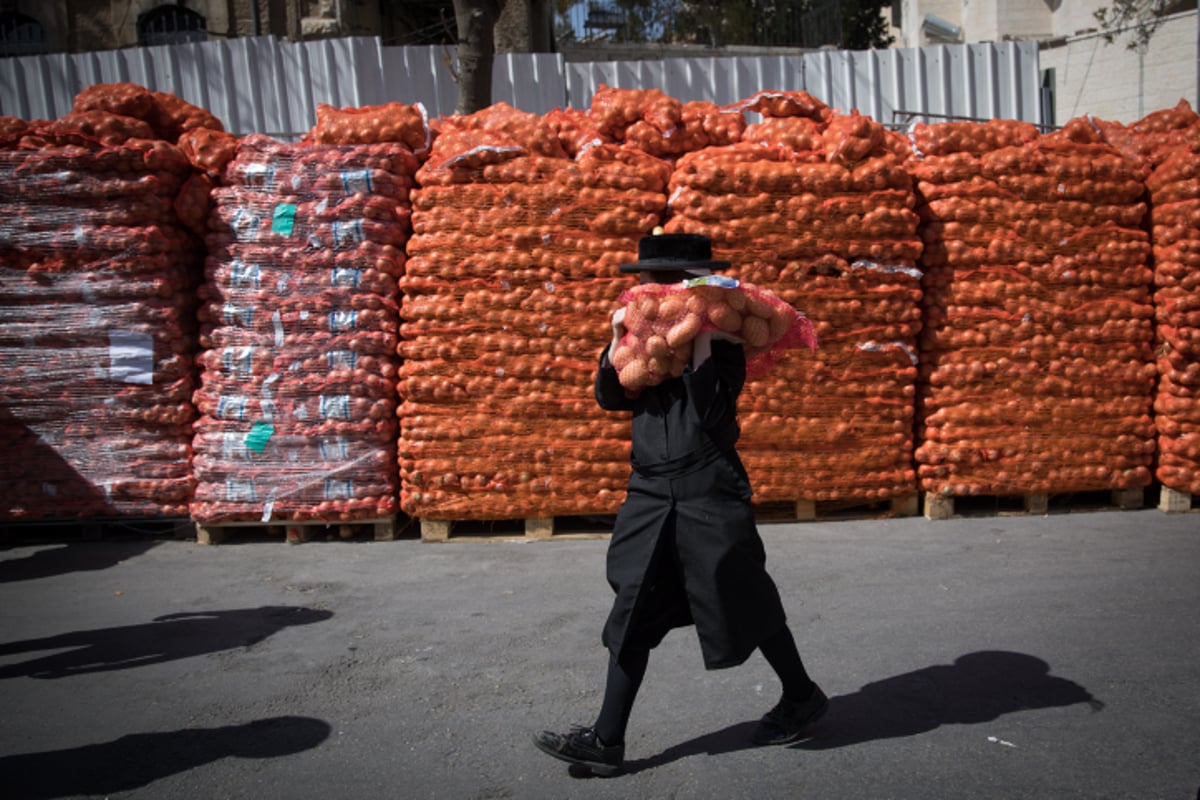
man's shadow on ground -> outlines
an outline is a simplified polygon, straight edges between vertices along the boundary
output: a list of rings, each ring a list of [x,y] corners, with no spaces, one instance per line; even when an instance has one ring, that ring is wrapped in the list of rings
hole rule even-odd
[[[1001,651],[982,651],[961,656],[953,664],[933,666],[867,684],[854,693],[831,698],[828,713],[810,728],[810,737],[791,747],[812,750],[834,749],[882,739],[901,738],[928,732],[947,724],[974,724],[992,721],[1008,713],[1086,703],[1098,711],[1104,706],[1084,688],[1070,680],[1051,675],[1049,665],[1039,658],[1021,653]],[[758,721],[742,722],[676,745],[650,758],[625,762],[628,773],[651,769],[692,755],[729,753],[754,747],[750,738]]]
[[[7,558],[0,561],[0,583],[39,579],[78,572],[97,571],[108,569],[122,562],[143,554],[160,544],[151,540],[131,540],[125,541],[70,543],[56,542],[18,558]],[[5,549],[0,543],[0,550]]]
[[[258,608],[171,614],[161,616],[148,623],[67,633],[36,639],[0,643],[0,657],[23,653],[70,649],[66,651],[0,667],[0,679],[24,676],[51,679],[144,666],[253,645],[288,627],[312,624],[330,619],[333,615],[331,611],[291,606],[265,606]]]
[[[332,728],[324,720],[286,716],[265,719],[239,725],[127,735],[113,741],[62,750],[0,757],[0,782],[7,796],[36,800],[132,791],[174,774],[182,773],[226,757],[265,759],[293,755],[316,747],[328,738]]]

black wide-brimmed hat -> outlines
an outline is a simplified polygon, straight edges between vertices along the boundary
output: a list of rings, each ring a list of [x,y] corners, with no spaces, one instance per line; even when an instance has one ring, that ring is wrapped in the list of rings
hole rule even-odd
[[[624,273],[633,273],[645,271],[684,271],[706,269],[714,271],[727,269],[731,262],[712,259],[711,240],[705,235],[676,233],[653,235],[641,238],[638,245],[638,262],[633,264],[621,264],[620,271]]]

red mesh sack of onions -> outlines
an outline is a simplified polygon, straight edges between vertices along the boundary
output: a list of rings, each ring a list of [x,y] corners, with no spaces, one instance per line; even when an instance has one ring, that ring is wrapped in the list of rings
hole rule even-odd
[[[647,283],[625,290],[619,299],[625,308],[625,332],[611,356],[622,386],[629,392],[636,392],[682,374],[691,359],[695,337],[704,330],[727,334],[743,342],[747,360],[747,377],[752,379],[765,375],[784,350],[801,347],[816,348],[816,335],[808,318],[769,290],[725,276],[706,276],[672,284]]]

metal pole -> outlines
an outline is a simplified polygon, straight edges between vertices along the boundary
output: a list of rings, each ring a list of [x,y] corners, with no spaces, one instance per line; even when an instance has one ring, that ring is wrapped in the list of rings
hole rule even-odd
[[[1145,56],[1148,46],[1144,44],[1139,44],[1137,48],[1138,60],[1138,106],[1137,119],[1142,119],[1145,114],[1144,110],[1145,92],[1144,78],[1145,76]]]

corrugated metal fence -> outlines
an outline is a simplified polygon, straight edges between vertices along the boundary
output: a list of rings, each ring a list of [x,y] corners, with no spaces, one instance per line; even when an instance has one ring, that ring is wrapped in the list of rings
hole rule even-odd
[[[305,132],[314,125],[316,103],[356,107],[394,101],[423,104],[432,117],[453,114],[457,93],[455,53],[448,47],[383,47],[375,36],[295,43],[270,36],[78,54],[57,54],[0,59],[0,114],[32,119],[53,119],[69,111],[76,92],[95,83],[130,81],[173,94],[211,111],[233,132],[289,136]],[[539,115],[557,107],[587,108],[600,83],[625,88],[657,88],[682,101],[707,100],[723,105],[745,99],[761,89],[806,90],[841,111],[856,109],[886,124],[904,123],[912,113],[980,118],[1003,117],[1041,124],[1038,51],[1035,42],[1015,42],[869,51],[816,51],[798,55],[719,57],[676,57],[642,61],[566,62],[559,54],[512,54],[496,56],[492,99]]]
[[[805,90],[841,111],[857,110],[885,124],[903,121],[909,111],[942,116],[1019,119],[1041,125],[1038,50],[1035,42],[1006,43],[863,51],[820,50],[799,55],[743,57],[673,58],[654,61],[567,63],[568,92],[573,106],[586,107],[599,83],[622,87],[656,87],[681,100],[710,100],[722,105],[745,99],[761,89]]]

